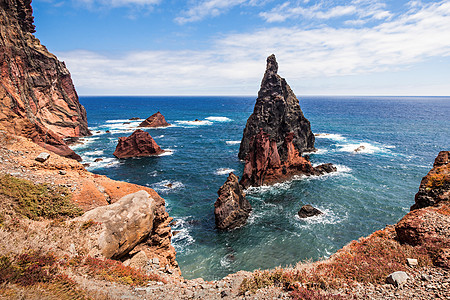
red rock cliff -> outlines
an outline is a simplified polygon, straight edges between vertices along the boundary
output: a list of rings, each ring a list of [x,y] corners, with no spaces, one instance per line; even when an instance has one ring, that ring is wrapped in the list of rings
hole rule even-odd
[[[56,56],[50,53],[33,34],[35,30],[32,13],[31,0],[0,0],[0,51],[1,61],[0,70],[1,74],[0,91],[0,128],[10,133],[27,137],[43,147],[60,155],[76,159],[81,159],[65,143],[63,139],[67,137],[76,137],[90,135],[88,128],[85,109],[79,102],[70,74],[64,63],[59,61]]]

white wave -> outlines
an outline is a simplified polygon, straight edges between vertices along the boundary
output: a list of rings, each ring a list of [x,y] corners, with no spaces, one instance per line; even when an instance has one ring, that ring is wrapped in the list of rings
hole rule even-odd
[[[228,168],[220,168],[215,171],[216,176],[217,175],[228,175],[230,173],[235,171],[234,169]]]
[[[184,184],[178,181],[163,180],[163,181],[151,184],[150,187],[152,187],[155,191],[163,193],[166,193],[173,190],[178,190],[184,188]]]
[[[381,146],[376,146],[366,142],[361,143],[342,144],[338,144],[335,146],[339,147],[338,151],[342,152],[357,153],[371,154],[378,153],[384,153],[390,151],[385,148]]]
[[[88,170],[91,170],[103,168],[109,168],[116,167],[122,164],[119,159],[115,158],[108,158],[104,157],[100,158],[103,160],[95,162],[97,161],[94,160],[97,158],[87,157],[83,157],[83,162],[89,164],[89,166],[85,168]]]
[[[172,232],[177,231],[176,235],[172,236],[172,243],[175,248],[177,252],[181,252],[184,248],[190,245],[195,242],[195,240],[190,234],[189,225],[187,221],[185,220],[189,217],[183,217],[181,218],[176,218],[176,224],[172,226]]]
[[[240,141],[226,141],[226,144],[231,145],[239,144],[242,142]]]
[[[324,149],[318,149],[314,151],[303,152],[303,154],[309,154],[307,155],[314,154],[319,155],[324,154],[328,152],[328,150]]]
[[[336,141],[342,141],[346,140],[346,138],[339,134],[323,133],[319,133],[315,134],[316,139],[317,138],[321,138],[328,139]]]
[[[169,156],[174,154],[175,150],[171,149],[162,149],[166,152],[164,152],[156,156]]]
[[[218,122],[229,122],[233,120],[227,117],[219,117],[209,116],[211,117],[207,117],[206,120],[208,120]]]
[[[153,171],[149,173],[148,172],[148,176],[152,177],[156,177],[158,174],[159,173],[155,170]]]
[[[277,192],[285,190],[290,189],[292,181],[288,180],[280,183],[276,183],[272,185],[264,185],[257,187],[250,187],[245,190],[245,193],[251,195],[251,194],[268,193],[268,192],[273,193],[277,193]]]
[[[92,156],[100,156],[104,154],[104,150],[97,150],[93,151],[89,151],[84,153],[83,155]]]
[[[133,122],[137,123],[135,122],[139,122],[141,121],[138,121],[142,119],[137,120],[121,119],[118,119],[114,120],[108,120],[104,122],[107,123],[120,123]]]
[[[324,225],[341,223],[342,221],[346,219],[346,216],[342,217],[337,216],[332,210],[326,208],[318,207],[317,208],[323,213],[321,214],[316,216],[305,218],[300,218],[297,213],[296,215],[295,213],[294,219],[296,220],[299,227],[305,229],[307,228],[310,229],[311,225],[320,224]]]
[[[164,138],[166,136],[164,135],[159,135],[161,136],[157,136],[153,138],[158,138],[159,139],[160,138]]]
[[[79,139],[77,144],[71,145],[68,147],[73,150],[77,150],[86,148],[91,144],[100,138],[98,137],[84,137]]]
[[[190,126],[197,126],[212,125],[213,123],[213,122],[205,120],[200,120],[196,121],[176,121],[174,122],[181,125]]]

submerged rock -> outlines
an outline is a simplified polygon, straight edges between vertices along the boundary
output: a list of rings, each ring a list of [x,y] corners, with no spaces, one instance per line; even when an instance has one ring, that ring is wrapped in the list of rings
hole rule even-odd
[[[429,206],[434,206],[443,201],[449,201],[450,197],[450,151],[441,151],[436,158],[433,167],[422,180],[418,192],[415,196],[415,204],[410,208],[413,210]]]
[[[319,210],[310,205],[305,205],[301,207],[301,208],[298,212],[298,216],[301,218],[306,218],[314,216],[324,214]]]
[[[165,118],[158,110],[158,112],[154,114],[142,122],[139,126],[140,127],[165,127],[170,126],[170,124],[166,122]]]
[[[112,154],[118,158],[124,158],[137,157],[157,155],[165,152],[157,144],[153,139],[150,134],[142,130],[138,129],[129,137],[120,137],[118,141],[115,152]]]
[[[218,191],[218,196],[219,196],[214,205],[215,222],[218,229],[225,230],[230,230],[245,225],[248,217],[252,209],[249,201],[245,198],[245,194],[239,183],[239,178],[232,173],[230,173],[225,183]]]
[[[249,118],[245,127],[242,140],[240,145],[239,158],[245,160],[250,151],[252,139],[262,130],[270,136],[270,140],[279,145],[283,143],[287,134],[293,133],[293,142],[294,146],[300,153],[315,150],[314,145],[315,139],[310,127],[310,123],[304,116],[299,104],[299,101],[287,83],[285,79],[278,75],[278,65],[274,54],[267,58],[267,65],[264,77],[263,77],[253,113]],[[283,157],[287,154],[282,152],[279,154]]]

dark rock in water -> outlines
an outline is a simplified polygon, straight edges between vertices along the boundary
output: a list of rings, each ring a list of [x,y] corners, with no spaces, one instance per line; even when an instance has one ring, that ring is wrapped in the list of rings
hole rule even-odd
[[[110,133],[110,130],[107,130],[104,132],[109,133]]]
[[[59,155],[81,161],[81,157],[68,147],[63,138],[86,136],[91,134],[88,128],[86,113],[85,109],[80,103],[72,81],[70,73],[63,62],[59,61],[57,57],[48,51],[33,34],[35,30],[33,12],[30,0],[0,0],[0,7],[0,70],[1,74],[0,95],[0,130],[4,130],[9,133],[27,137],[40,146]]]
[[[239,178],[232,173],[230,173],[225,183],[218,191],[218,196],[219,196],[214,205],[215,222],[218,229],[225,230],[230,230],[245,225],[248,217],[252,209],[249,201],[245,198],[245,194],[239,183]]]
[[[413,210],[429,206],[434,206],[443,201],[450,201],[450,151],[441,151],[436,158],[433,167],[422,180],[418,192],[415,196],[415,204],[410,208]]]
[[[277,73],[279,67],[273,54],[267,58],[267,65],[252,115],[248,119],[240,146],[239,155],[240,159],[245,160],[250,151],[252,139],[259,133],[261,129],[269,135],[271,141],[275,141],[277,145],[282,145],[287,134],[293,133],[293,143],[295,147],[300,153],[314,150],[315,137],[310,128],[310,123],[304,116],[299,104],[298,100],[284,78],[280,77]],[[279,150],[282,161],[286,153]]]
[[[139,120],[141,119],[138,117],[133,117],[128,120],[132,121]]]
[[[298,212],[298,216],[301,218],[306,218],[322,214],[324,214],[319,210],[310,205],[305,205],[301,207],[301,208]]]
[[[165,152],[157,144],[150,135],[150,134],[139,129],[134,131],[132,135],[128,137],[120,137],[118,141],[115,152],[112,154],[118,158],[124,158],[137,157],[157,155]]]
[[[129,122],[124,122],[121,124],[125,125],[132,124]]]
[[[97,158],[93,161],[96,162],[100,162],[104,160],[101,158]]]
[[[319,174],[322,175],[327,173],[336,172],[337,170],[336,166],[330,163],[325,163],[327,164],[322,164],[315,167],[315,171]]]
[[[158,111],[158,112],[154,114],[142,122],[139,126],[140,127],[165,127],[170,126],[170,124],[166,122],[166,121],[163,115]]]
[[[193,120],[196,122],[197,122],[201,121],[198,119]]]

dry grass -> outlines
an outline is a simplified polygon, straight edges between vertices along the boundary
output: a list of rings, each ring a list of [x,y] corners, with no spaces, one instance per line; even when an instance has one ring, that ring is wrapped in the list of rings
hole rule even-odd
[[[432,265],[432,254],[422,247],[415,247],[400,244],[396,240],[391,238],[392,229],[386,230],[375,233],[369,237],[354,241],[332,257],[331,259],[310,264],[299,264],[296,268],[277,269],[270,271],[256,271],[252,277],[244,279],[240,287],[240,291],[243,295],[246,291],[254,292],[259,289],[270,286],[282,287],[286,291],[292,291],[292,296],[308,299],[323,299],[323,292],[335,290],[360,283],[383,284],[387,275],[395,271],[407,271],[407,258],[416,258],[419,262],[419,267]],[[327,295],[328,299],[340,299],[338,295]]]

